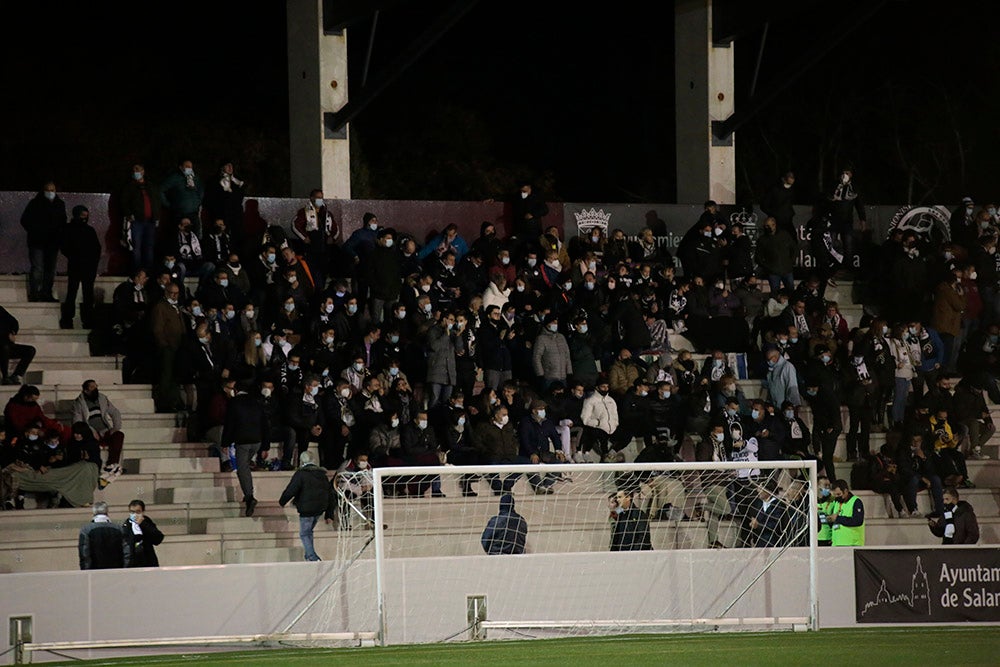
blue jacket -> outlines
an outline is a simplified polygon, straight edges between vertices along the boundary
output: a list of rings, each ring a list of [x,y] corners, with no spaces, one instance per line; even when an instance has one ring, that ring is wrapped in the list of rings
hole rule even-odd
[[[930,356],[926,355],[926,350],[922,350],[921,371],[930,371],[934,369],[935,364],[945,365],[943,341],[936,330],[926,325],[924,329],[927,333],[934,353]]]
[[[422,260],[429,256],[437,250],[445,240],[445,235],[442,233],[435,236],[422,248],[418,251],[418,257]],[[461,236],[456,236],[451,242],[450,247],[456,256],[456,266],[468,252],[468,245]]]
[[[530,457],[537,454],[543,460],[552,453],[554,447],[561,447],[561,440],[556,430],[555,424],[550,419],[544,419],[539,423],[529,414],[521,420],[518,427],[518,438],[521,456]]]
[[[485,552],[490,555],[513,554],[524,554],[528,525],[524,518],[514,510],[514,500],[511,494],[505,494],[501,496],[499,513],[489,520],[482,534],[481,543]]]

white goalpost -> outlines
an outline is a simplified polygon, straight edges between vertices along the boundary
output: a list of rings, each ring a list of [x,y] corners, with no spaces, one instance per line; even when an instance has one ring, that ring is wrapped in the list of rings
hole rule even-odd
[[[374,530],[375,580],[379,640],[381,644],[464,639],[571,636],[697,630],[817,629],[816,466],[812,461],[738,463],[586,464],[375,469],[372,478],[371,524]],[[527,528],[521,531],[500,508],[507,492]],[[432,498],[424,491],[438,479],[447,498]],[[504,528],[495,530],[499,514]]]

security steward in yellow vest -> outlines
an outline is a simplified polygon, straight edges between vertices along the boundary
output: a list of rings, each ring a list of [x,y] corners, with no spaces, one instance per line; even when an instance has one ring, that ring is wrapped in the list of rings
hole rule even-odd
[[[832,542],[832,527],[828,518],[833,512],[836,506],[836,501],[833,499],[829,481],[824,477],[818,481],[818,502],[817,502],[819,518],[817,540],[818,546],[831,546]]]
[[[832,491],[835,502],[835,506],[832,513],[828,514],[828,520],[831,525],[833,546],[864,546],[865,542],[864,511],[862,501],[856,496],[852,494],[845,480],[836,480],[833,484]]]

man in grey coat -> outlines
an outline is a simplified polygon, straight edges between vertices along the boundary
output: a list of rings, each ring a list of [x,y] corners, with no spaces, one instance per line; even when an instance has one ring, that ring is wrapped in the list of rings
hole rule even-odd
[[[453,388],[457,383],[457,368],[455,352],[455,337],[452,333],[454,328],[455,317],[453,312],[443,312],[437,324],[428,330],[426,346],[428,352],[426,381],[429,389],[427,408],[431,409],[440,403],[445,403],[450,396]]]
[[[799,388],[799,383],[796,370],[793,364],[784,358],[776,347],[772,347],[766,352],[767,366],[768,364],[767,384],[770,400],[773,405],[779,406],[787,400],[795,406],[802,404]]]
[[[572,374],[572,362],[569,347],[565,337],[559,331],[559,324],[558,317],[554,314],[549,314],[545,320],[545,325],[534,341],[532,358],[533,368],[542,383],[541,389],[546,392],[556,381],[565,384],[568,376]]]
[[[83,383],[81,393],[73,403],[72,412],[72,423],[83,422],[90,427],[101,448],[107,448],[108,452],[107,460],[102,469],[102,475],[107,479],[122,473],[120,463],[124,440],[121,413],[106,395],[100,393],[97,381],[90,379]]]

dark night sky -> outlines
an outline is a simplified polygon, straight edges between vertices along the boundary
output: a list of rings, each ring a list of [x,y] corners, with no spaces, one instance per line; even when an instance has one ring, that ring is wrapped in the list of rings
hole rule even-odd
[[[42,178],[53,176],[67,190],[107,191],[129,160],[140,158],[166,169],[180,152],[192,153],[204,168],[214,167],[222,152],[242,159],[265,195],[288,196],[284,3],[35,3],[6,3],[0,36],[4,93],[0,189],[35,189]],[[374,188],[387,199],[442,195],[430,184],[413,182],[391,161],[405,142],[426,159],[440,149],[447,123],[468,124],[490,160],[538,175],[550,173],[554,198],[596,201],[670,201],[673,191],[673,28],[670,4],[628,2],[600,7],[575,4],[480,0],[473,10],[367,108],[352,126],[371,168]],[[994,119],[1000,111],[995,79],[1000,48],[985,28],[993,22],[989,3],[896,2],[889,2],[874,18],[825,56],[737,135],[740,189],[748,198],[785,168],[796,168],[802,183],[828,182],[832,170],[848,162],[868,181],[871,198],[898,201],[907,194],[908,168],[921,176],[929,200],[951,200],[966,193],[982,198],[996,195],[991,166],[1000,146]],[[813,44],[823,40],[835,24],[862,6],[862,2],[730,2],[722,11],[743,11],[737,24],[737,105],[745,101],[763,24],[758,12],[783,7],[771,24],[757,90],[765,90]],[[379,73],[446,1],[396,3],[379,16],[371,74]],[[352,94],[357,94],[370,23],[362,22],[349,31]],[[378,181],[395,166],[391,184]]]

